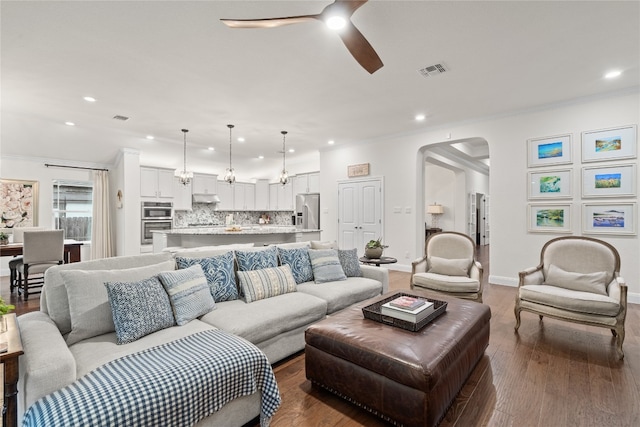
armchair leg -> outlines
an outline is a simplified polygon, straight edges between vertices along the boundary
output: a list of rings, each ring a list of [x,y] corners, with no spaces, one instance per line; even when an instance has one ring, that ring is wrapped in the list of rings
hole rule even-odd
[[[539,320],[542,321],[543,320],[543,316],[541,315],[539,315]]]
[[[515,332],[517,332],[520,326],[521,322],[520,311],[521,311],[518,305],[517,303],[514,309],[514,313],[516,318]]]
[[[617,351],[619,360],[622,360],[624,357],[624,353],[622,347],[625,336],[624,326],[620,328],[617,328]]]
[[[617,337],[617,331],[615,329],[611,329],[612,335],[615,337]]]

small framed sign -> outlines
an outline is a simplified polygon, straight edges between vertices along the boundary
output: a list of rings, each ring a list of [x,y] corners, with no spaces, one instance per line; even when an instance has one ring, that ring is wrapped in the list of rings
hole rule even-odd
[[[348,177],[353,177],[368,176],[369,174],[369,163],[362,163],[364,164],[349,165],[348,168]]]

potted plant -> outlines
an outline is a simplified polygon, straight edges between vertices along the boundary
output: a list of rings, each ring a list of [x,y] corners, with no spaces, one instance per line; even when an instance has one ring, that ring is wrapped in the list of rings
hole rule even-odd
[[[0,332],[5,332],[7,329],[6,324],[6,320],[4,317],[5,314],[9,313],[10,310],[14,310],[15,306],[10,304],[6,304],[3,299],[4,298],[0,297]]]
[[[0,245],[4,245],[8,244],[8,240],[9,238],[8,234],[4,232],[0,232]]]
[[[384,248],[386,248],[389,246],[382,244],[382,238],[380,237],[376,240],[370,240],[365,246],[365,257],[372,259],[379,259],[382,255]]]

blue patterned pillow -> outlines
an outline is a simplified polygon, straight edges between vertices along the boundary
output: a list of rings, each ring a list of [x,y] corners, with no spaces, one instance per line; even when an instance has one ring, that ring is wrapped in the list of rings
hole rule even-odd
[[[347,277],[362,277],[362,273],[359,260],[357,253],[357,249],[353,248],[355,249],[345,250],[338,249],[338,256],[341,265],[344,272]]]
[[[168,295],[156,276],[138,282],[111,282],[103,283],[106,287],[109,301],[111,307],[117,340],[117,344],[126,344],[159,330],[176,325]]]
[[[160,280],[169,296],[177,324],[181,326],[198,317],[210,312],[214,307],[215,303],[211,295],[207,281],[201,266],[198,264],[185,269],[159,273]]]
[[[230,251],[223,254],[204,258],[190,258],[176,257],[176,262],[179,269],[184,269],[197,264],[201,265],[210,288],[211,294],[216,302],[235,300],[238,299],[238,292],[234,270],[234,261],[233,252]]]
[[[313,273],[307,247],[290,249],[285,249],[278,247],[277,250],[281,265],[289,265],[291,269],[294,278],[297,284],[307,282],[313,280]]]
[[[279,267],[245,271],[238,271],[239,280],[242,288],[245,300],[248,303],[258,300],[264,299],[283,294],[297,291],[296,283],[289,266],[285,265]]]
[[[265,249],[250,251],[236,250],[235,253],[239,271],[246,271],[277,267],[277,253],[276,248],[273,246]]]
[[[338,251],[335,249],[311,249],[308,251],[311,262],[315,283],[322,283],[334,281],[346,280],[347,278],[343,270],[338,257]]]

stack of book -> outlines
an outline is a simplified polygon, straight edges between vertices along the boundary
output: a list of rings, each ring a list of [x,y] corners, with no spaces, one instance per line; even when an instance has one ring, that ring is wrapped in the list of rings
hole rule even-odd
[[[421,298],[406,296],[401,296],[393,300],[382,305],[380,309],[382,315],[388,316],[414,323],[417,323],[423,320],[430,314],[434,312],[435,308],[433,303]]]

